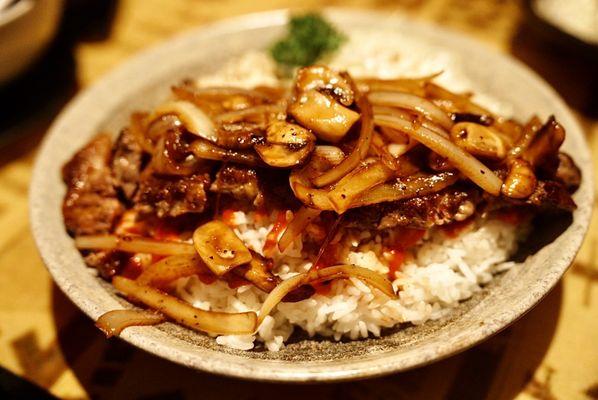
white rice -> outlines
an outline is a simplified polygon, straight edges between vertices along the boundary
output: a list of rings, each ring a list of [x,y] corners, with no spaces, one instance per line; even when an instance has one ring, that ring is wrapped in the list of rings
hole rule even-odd
[[[356,339],[380,335],[382,329],[405,323],[421,324],[428,320],[443,317],[461,301],[470,297],[493,278],[493,274],[511,267],[512,263],[506,261],[516,249],[518,236],[514,225],[497,220],[478,221],[466,232],[455,238],[450,238],[440,231],[433,231],[414,252],[414,257],[403,264],[400,275],[393,283],[396,289],[400,289],[398,299],[390,300],[356,279],[332,282],[330,293],[325,295],[317,294],[308,299],[294,303],[280,303],[272,314],[266,318],[256,335],[220,336],[216,339],[219,344],[243,350],[252,349],[256,340],[264,343],[268,350],[275,351],[280,349],[296,327],[300,327],[311,336],[320,335],[339,340],[343,338]],[[258,311],[267,294],[252,286],[243,286],[232,290],[225,281],[205,284],[195,277],[178,280],[177,292],[180,297],[201,309],[233,312]],[[349,252],[344,262],[371,269],[386,275],[389,270],[382,246],[375,238],[361,243]],[[312,265],[301,251],[301,243],[299,239],[285,254],[275,254],[275,274],[284,279],[308,270]],[[237,212],[235,220],[240,223],[234,230],[248,247],[260,252],[272,225],[263,226],[254,223],[251,213]]]
[[[241,350],[251,350],[259,341],[270,351],[279,351],[297,326],[312,336],[318,335],[338,340],[344,338],[352,340],[380,335],[383,328],[390,328],[402,323],[419,324],[445,316],[462,301],[469,298],[491,280],[496,273],[510,268],[513,263],[507,261],[516,249],[518,233],[513,225],[496,220],[480,222],[456,238],[449,238],[440,231],[434,231],[415,249],[413,258],[408,258],[393,285],[400,290],[397,300],[391,300],[356,279],[334,281],[328,294],[316,294],[305,300],[293,303],[280,303],[264,321],[255,335],[241,335],[218,336],[216,340],[218,344]],[[377,76],[385,78],[400,76],[422,76],[444,71],[437,81],[452,90],[471,90],[472,86],[459,69],[459,62],[451,54],[393,32],[352,32],[345,46],[327,63],[335,67],[345,69],[357,76]],[[258,311],[267,294],[252,286],[243,286],[232,290],[225,282],[205,284],[195,277],[178,280],[176,291],[181,298],[202,309],[233,312]],[[275,85],[279,82],[274,64],[266,52],[251,52],[226,65],[218,73],[197,79],[198,85],[235,85],[249,87],[260,85]],[[367,238],[370,233],[363,233],[364,237],[348,254],[345,262],[388,274],[388,266],[379,237]],[[235,232],[253,250],[261,252],[271,225],[254,223],[252,213],[236,212],[234,216]],[[275,255],[275,273],[283,279],[308,270],[311,266],[302,252],[301,243],[299,239],[283,254]],[[510,114],[510,110],[487,95],[477,95],[475,99],[493,111],[506,115]]]

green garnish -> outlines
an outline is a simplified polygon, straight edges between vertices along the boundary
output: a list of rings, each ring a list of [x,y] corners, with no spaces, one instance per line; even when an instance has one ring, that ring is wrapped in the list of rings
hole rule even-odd
[[[323,56],[337,49],[346,39],[344,35],[338,31],[320,15],[316,13],[309,13],[302,15],[292,17],[289,22],[288,32],[287,36],[273,45],[270,49],[272,57],[280,64],[287,67],[299,67],[311,65]]]

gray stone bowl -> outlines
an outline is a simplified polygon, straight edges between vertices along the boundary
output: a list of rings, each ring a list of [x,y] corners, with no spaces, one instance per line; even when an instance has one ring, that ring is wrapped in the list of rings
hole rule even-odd
[[[404,370],[436,361],[473,346],[509,325],[540,301],[554,286],[574,259],[589,224],[593,200],[593,181],[590,155],[582,130],[568,108],[551,87],[520,63],[477,42],[439,27],[368,11],[329,9],[325,14],[346,32],[353,28],[372,29],[393,29],[444,47],[463,60],[463,70],[476,87],[513,106],[517,118],[525,119],[536,112],[543,117],[553,113],[568,131],[565,147],[582,169],[583,181],[574,198],[579,206],[568,223],[521,264],[501,276],[472,299],[464,302],[449,318],[416,327],[410,326],[388,332],[380,338],[349,342],[297,339],[280,352],[254,351],[242,352],[218,346],[212,338],[169,323],[151,327],[131,327],[122,332],[122,339],[149,352],[192,368],[230,376],[259,380],[298,382],[347,380],[381,375]],[[212,71],[228,59],[249,49],[264,48],[283,32],[288,15],[284,10],[245,16],[199,28],[140,54],[109,73],[92,87],[79,94],[64,110],[54,123],[42,144],[35,167],[30,192],[30,207],[32,230],[41,255],[56,283],[72,301],[94,320],[106,311],[132,306],[115,294],[111,286],[92,274],[83,262],[63,226],[60,206],[65,190],[60,178],[60,169],[64,162],[95,133],[105,130],[116,133],[132,110],[149,107],[167,94],[169,85],[184,77]]]

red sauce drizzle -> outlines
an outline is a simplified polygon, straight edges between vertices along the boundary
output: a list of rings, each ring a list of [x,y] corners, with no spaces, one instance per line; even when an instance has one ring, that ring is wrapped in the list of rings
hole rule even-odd
[[[225,209],[222,214],[222,220],[226,225],[230,226],[234,226],[234,216],[235,210],[231,209]]]
[[[392,280],[396,278],[396,274],[401,270],[407,254],[407,250],[417,244],[424,236],[426,232],[426,229],[406,228],[402,228],[395,232],[394,242],[388,250],[391,255],[389,262],[389,268],[388,277]]]
[[[389,268],[388,277],[392,280],[396,279],[396,275],[401,269],[406,257],[406,252],[402,250],[398,249],[391,249],[390,252],[392,256],[389,262]]]
[[[426,232],[426,229],[406,228],[401,228],[395,235],[395,242],[392,247],[396,249],[405,250],[413,246],[419,242],[424,236]]]
[[[328,244],[324,249],[321,255],[312,268],[319,269],[331,266],[337,263],[338,253],[338,246],[333,244]]]
[[[286,209],[278,212],[277,218],[271,230],[267,235],[263,250],[265,255],[271,254],[275,247],[277,243],[279,234],[286,228],[287,224],[286,213]]]

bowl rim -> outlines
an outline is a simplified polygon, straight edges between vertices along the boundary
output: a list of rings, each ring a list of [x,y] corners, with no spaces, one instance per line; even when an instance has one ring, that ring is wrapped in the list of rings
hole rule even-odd
[[[246,359],[233,355],[206,349],[199,349],[192,354],[174,343],[171,336],[157,329],[151,334],[138,327],[130,327],[119,336],[133,345],[158,356],[183,365],[208,372],[245,379],[278,382],[305,382],[344,381],[385,375],[429,364],[468,349],[500,331],[518,319],[533,307],[554,287],[573,260],[579,249],[589,225],[593,202],[593,173],[588,148],[581,148],[579,158],[585,162],[580,166],[583,174],[584,202],[579,204],[578,215],[582,218],[581,233],[576,238],[575,251],[565,255],[562,264],[548,283],[546,291],[533,293],[521,303],[523,312],[512,314],[488,326],[483,332],[479,330],[459,341],[458,345],[439,344],[432,352],[425,353],[414,350],[399,355],[391,352],[378,358],[367,358],[336,365],[332,369],[330,363],[297,362],[292,364],[260,359]],[[31,226],[35,242],[45,264],[57,285],[74,303],[93,320],[99,315],[92,301],[72,294],[79,290],[60,273],[61,266],[49,257],[44,250],[44,223],[43,202],[38,184],[42,182],[48,174],[43,161],[53,137],[59,137],[61,129],[77,111],[81,105],[87,103],[98,94],[107,91],[113,82],[117,81],[129,71],[156,59],[171,46],[201,37],[208,38],[234,31],[278,26],[286,23],[290,10],[283,9],[243,15],[208,24],[180,34],[125,61],[75,97],[63,110],[53,123],[43,141],[36,159],[30,187],[29,206]],[[566,118],[567,128],[584,140],[579,124],[560,96],[540,77],[519,61],[463,34],[419,20],[405,19],[399,14],[402,23],[434,31],[451,41],[459,43],[472,51],[485,53],[486,57],[508,63],[518,75],[530,81],[544,97],[550,97]],[[380,11],[364,9],[326,8],[321,11],[330,18],[339,17],[354,19],[380,17],[390,18]],[[169,346],[164,346],[164,339],[169,339]]]

